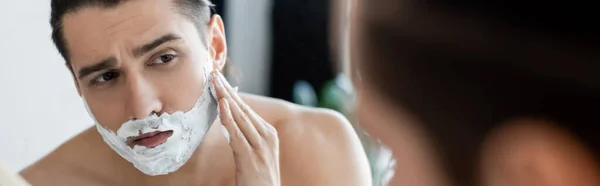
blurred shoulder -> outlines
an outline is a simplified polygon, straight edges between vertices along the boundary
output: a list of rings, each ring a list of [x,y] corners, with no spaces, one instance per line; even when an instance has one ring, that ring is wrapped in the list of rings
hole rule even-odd
[[[482,150],[482,173],[486,180],[501,180],[500,177],[505,177],[505,180],[514,180],[529,181],[529,183],[551,183],[555,185],[600,185],[600,167],[594,153],[581,140],[562,125],[552,121],[534,118],[517,118],[503,123],[488,136]],[[495,169],[507,170],[510,173],[519,173],[517,174],[503,174]]]

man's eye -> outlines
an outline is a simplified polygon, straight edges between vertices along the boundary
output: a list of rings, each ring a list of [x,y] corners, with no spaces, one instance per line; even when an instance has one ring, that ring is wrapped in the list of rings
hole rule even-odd
[[[120,75],[118,72],[110,71],[111,72],[106,72],[99,76],[93,80],[93,83],[102,83],[110,81],[116,78]]]
[[[165,54],[160,56],[154,60],[153,64],[160,64],[167,63],[173,60],[176,56],[172,54]]]

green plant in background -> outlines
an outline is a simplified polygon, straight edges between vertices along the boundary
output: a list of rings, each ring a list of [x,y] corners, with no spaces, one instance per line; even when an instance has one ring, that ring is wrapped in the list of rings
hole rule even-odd
[[[301,80],[295,83],[293,87],[293,94],[292,98],[294,103],[306,106],[315,107],[317,106],[318,100],[316,92],[312,86],[307,81]]]
[[[344,75],[340,74],[334,79],[326,82],[319,93],[307,82],[302,80],[297,82],[294,86],[293,95],[293,101],[297,104],[314,107],[318,107],[332,109],[344,114],[351,123],[361,140],[370,164],[373,180],[373,185],[378,186],[388,185],[387,183],[393,174],[393,166],[395,166],[395,162],[392,158],[391,151],[384,147],[377,141],[367,135],[358,125],[353,113],[355,102],[354,92],[351,83]]]

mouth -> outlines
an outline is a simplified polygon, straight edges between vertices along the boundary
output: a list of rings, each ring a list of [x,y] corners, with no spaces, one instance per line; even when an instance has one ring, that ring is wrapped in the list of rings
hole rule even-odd
[[[139,146],[143,146],[148,148],[152,148],[162,144],[167,141],[167,140],[171,135],[172,137],[173,131],[171,130],[167,131],[158,131],[146,133],[135,137],[132,137],[128,138],[127,142],[128,146],[132,148],[137,145]]]

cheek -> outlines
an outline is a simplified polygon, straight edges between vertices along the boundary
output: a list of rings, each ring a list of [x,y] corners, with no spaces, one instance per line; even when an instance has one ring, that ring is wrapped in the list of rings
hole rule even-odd
[[[91,113],[98,123],[112,131],[117,131],[122,123],[126,121],[128,117],[125,113],[127,113],[122,101],[118,99],[112,99],[100,100],[102,101],[88,99],[86,101]]]
[[[187,58],[187,61],[179,64],[168,72],[162,72],[166,74],[160,78],[153,78],[153,81],[157,82],[157,88],[159,92],[161,92],[160,98],[163,106],[163,111],[171,113],[177,111],[187,111],[191,109],[201,95],[204,87],[208,82],[207,76],[210,71],[209,66],[204,60],[200,61],[192,61]]]

